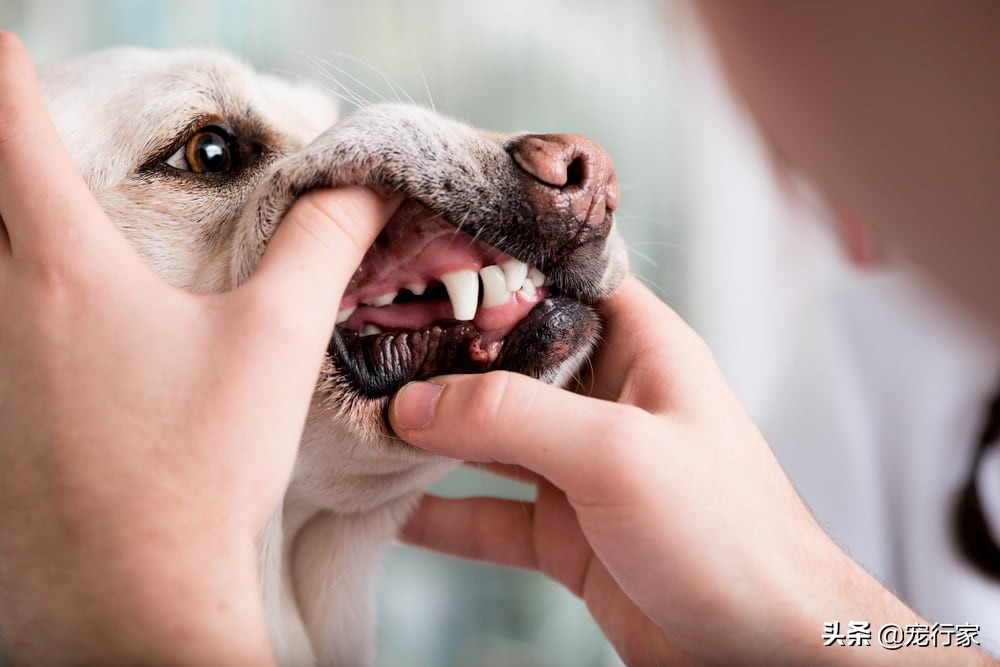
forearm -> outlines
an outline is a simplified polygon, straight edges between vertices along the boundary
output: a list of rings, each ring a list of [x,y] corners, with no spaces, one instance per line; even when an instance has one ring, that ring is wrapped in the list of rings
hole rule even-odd
[[[810,568],[816,585],[812,592],[798,591],[798,619],[794,636],[790,643],[790,654],[797,656],[790,664],[834,665],[841,666],[903,665],[910,666],[986,667],[1000,665],[998,661],[981,651],[975,638],[960,639],[943,631],[934,636],[934,623],[921,617],[850,558],[830,542],[829,566],[824,568],[826,576],[817,576],[817,567]],[[921,640],[918,632],[926,627],[926,633]]]
[[[2,631],[14,664],[47,665],[85,664],[118,665],[274,665],[274,658],[266,633],[252,549],[232,549],[232,541],[213,536],[197,536],[149,530],[124,544],[98,538],[83,549],[68,548],[65,542],[46,553],[64,553],[59,558],[41,560],[34,549],[21,551],[27,558],[14,557],[4,576]]]

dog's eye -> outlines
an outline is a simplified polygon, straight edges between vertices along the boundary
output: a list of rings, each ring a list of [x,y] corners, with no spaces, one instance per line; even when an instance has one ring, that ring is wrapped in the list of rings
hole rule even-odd
[[[233,168],[234,158],[233,138],[226,131],[221,128],[209,126],[199,130],[165,162],[170,166],[180,170],[201,174],[214,174],[227,173]]]

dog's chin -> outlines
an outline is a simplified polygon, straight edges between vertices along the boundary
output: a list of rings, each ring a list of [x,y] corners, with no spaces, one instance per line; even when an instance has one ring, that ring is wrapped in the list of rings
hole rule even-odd
[[[462,232],[413,200],[405,202],[369,251],[344,295],[338,324],[331,337],[328,350],[332,367],[337,369],[342,390],[363,400],[389,397],[408,382],[453,373],[481,373],[497,369],[515,372],[551,382],[564,376],[564,371],[587,353],[599,333],[599,320],[594,310],[578,296],[557,287],[536,268]],[[488,276],[478,273],[484,266],[494,285],[487,287]],[[464,319],[454,317],[464,307]]]

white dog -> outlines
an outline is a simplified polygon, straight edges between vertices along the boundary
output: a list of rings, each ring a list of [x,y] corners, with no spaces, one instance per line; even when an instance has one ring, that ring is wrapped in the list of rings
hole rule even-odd
[[[110,50],[42,67],[41,81],[55,124],[103,207],[146,261],[169,283],[200,293],[227,290],[248,278],[285,211],[297,196],[313,188],[357,183],[406,194],[406,201],[373,245],[343,298],[285,502],[260,537],[261,584],[274,646],[281,664],[359,666],[371,662],[373,617],[370,590],[381,545],[391,540],[424,486],[451,464],[394,439],[383,418],[387,397],[409,380],[448,372],[517,371],[555,383],[567,382],[593,347],[600,323],[589,305],[611,293],[626,270],[623,247],[611,227],[619,193],[610,161],[597,144],[575,135],[500,135],[479,131],[414,106],[388,105],[364,109],[339,123],[333,101],[317,90],[253,72],[225,55],[202,52],[153,52],[129,48]]]

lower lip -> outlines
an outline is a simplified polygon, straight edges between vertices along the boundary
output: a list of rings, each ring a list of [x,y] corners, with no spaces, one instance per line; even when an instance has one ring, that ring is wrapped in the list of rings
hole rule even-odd
[[[330,340],[329,353],[340,361],[340,369],[357,392],[368,398],[381,398],[392,394],[407,382],[449,373],[479,373],[491,370],[506,370],[539,376],[551,366],[568,357],[584,343],[584,339],[596,332],[596,316],[590,315],[592,330],[579,326],[583,316],[577,309],[588,310],[583,304],[567,297],[548,297],[534,305],[521,321],[504,332],[483,332],[474,323],[453,321],[428,326],[418,330],[379,334],[362,338],[354,331],[339,326]]]

